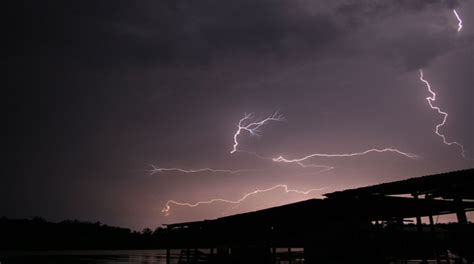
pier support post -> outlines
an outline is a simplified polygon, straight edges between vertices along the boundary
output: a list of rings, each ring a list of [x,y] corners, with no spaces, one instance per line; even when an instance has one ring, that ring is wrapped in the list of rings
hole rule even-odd
[[[271,263],[274,264],[276,263],[276,249],[275,247],[271,247]]]
[[[166,250],[166,264],[171,264],[171,251],[168,247]]]
[[[466,213],[464,208],[462,205],[462,199],[458,198],[455,198],[454,201],[458,203],[459,203],[457,207],[456,213],[457,219],[459,224],[466,224],[468,223]]]
[[[440,255],[439,253],[438,246],[436,242],[436,233],[433,217],[432,215],[429,215],[429,217],[430,231],[432,236],[432,240],[434,252],[436,259],[436,263],[439,264],[441,263]]]
[[[291,264],[292,264],[292,263],[291,248],[288,248],[288,263]]]
[[[418,230],[420,232],[422,231],[422,227],[421,216],[417,215],[416,218],[417,231]],[[414,193],[412,195],[415,200],[418,200],[419,199],[418,194]]]

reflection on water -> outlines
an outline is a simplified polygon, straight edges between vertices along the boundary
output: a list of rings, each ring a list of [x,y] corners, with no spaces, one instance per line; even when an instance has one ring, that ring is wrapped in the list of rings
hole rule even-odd
[[[146,264],[166,264],[166,258],[165,260],[166,252],[163,250],[93,250],[89,251],[85,250],[80,250],[76,251],[0,251],[0,264],[30,263],[41,264],[112,264],[137,263]]]

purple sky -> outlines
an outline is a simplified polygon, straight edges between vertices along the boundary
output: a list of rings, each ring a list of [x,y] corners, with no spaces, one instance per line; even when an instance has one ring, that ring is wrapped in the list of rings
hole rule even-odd
[[[7,5],[4,26],[8,45],[2,62],[8,66],[4,110],[7,114],[5,135],[7,160],[2,167],[0,190],[0,216],[17,217],[41,216],[54,221],[70,218],[95,221],[141,229],[167,223],[213,218],[317,197],[326,192],[465,168],[474,166],[474,109],[471,101],[474,97],[474,1],[410,0],[345,0],[325,1],[303,0],[290,1],[256,0],[222,1],[212,0],[106,1],[14,1]],[[239,136],[240,148],[263,156],[297,158],[313,153],[352,153],[374,148],[391,147],[421,156],[414,160],[391,152],[350,158],[315,158],[311,162],[336,167],[330,171],[318,173],[318,169],[300,167],[293,164],[279,164],[243,153],[230,154],[238,121],[247,112],[263,118],[278,110],[287,120],[262,126],[260,138],[243,133]],[[248,192],[272,187],[277,184],[286,184],[292,189],[328,188],[310,195],[287,194],[281,189],[250,197],[237,208],[222,202],[193,208],[172,206],[169,217],[160,212],[168,200],[194,202],[216,198],[236,200]],[[463,143],[468,161],[462,158],[458,147],[445,145],[433,131],[443,117],[430,108],[425,98],[430,95],[418,76],[421,67],[437,96],[436,104],[450,115],[441,130],[448,140]],[[240,174],[167,172],[148,175],[149,163],[161,167],[233,169],[260,169]],[[464,23],[460,33],[453,8],[457,10]]]

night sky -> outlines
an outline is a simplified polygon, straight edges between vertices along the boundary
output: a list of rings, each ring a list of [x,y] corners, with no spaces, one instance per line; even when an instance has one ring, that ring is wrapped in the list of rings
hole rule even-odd
[[[139,229],[167,223],[207,219],[265,208],[321,196],[327,192],[430,174],[474,167],[474,34],[474,1],[408,0],[342,0],[326,1],[304,0],[259,0],[47,1],[10,1],[2,7],[4,54],[2,64],[7,67],[7,81],[3,93],[3,111],[6,115],[3,140],[5,147],[0,186],[0,215],[14,218],[40,216],[52,221],[71,219],[95,221]],[[248,112],[258,121],[277,111],[284,116],[285,121],[268,123],[260,127],[260,136],[252,136],[244,130],[239,136],[239,149],[270,158],[281,156],[293,159],[316,153],[336,154],[360,152],[373,148],[393,148],[420,156],[416,160],[394,153],[375,153],[354,157],[322,157],[310,159],[307,163],[333,166],[332,170],[273,162],[242,151],[230,154],[238,121]],[[246,193],[278,185],[287,184],[290,189],[305,190],[324,188],[306,195],[286,192],[281,188],[251,196],[238,206],[218,202],[193,208],[172,205],[167,217],[161,211],[168,200],[191,203],[218,198],[237,200]],[[442,115],[431,109],[426,99],[430,94],[419,78],[419,68],[437,95],[435,104],[450,115],[440,130],[448,141],[457,141],[465,147],[467,159],[462,158],[459,147],[446,145],[435,133],[435,126],[443,121]],[[214,172],[186,173],[171,171],[150,174],[151,164],[163,168],[201,169],[206,168],[230,170],[256,169],[239,173]],[[464,23],[460,33],[454,8]]]

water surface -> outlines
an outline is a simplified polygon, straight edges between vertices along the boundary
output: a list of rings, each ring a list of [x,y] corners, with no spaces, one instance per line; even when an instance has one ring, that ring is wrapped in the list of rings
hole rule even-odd
[[[0,251],[0,264],[16,264],[20,263],[43,264],[121,264],[130,263],[153,264],[165,264],[166,262],[165,257],[167,253],[163,250],[68,250],[64,251]]]

